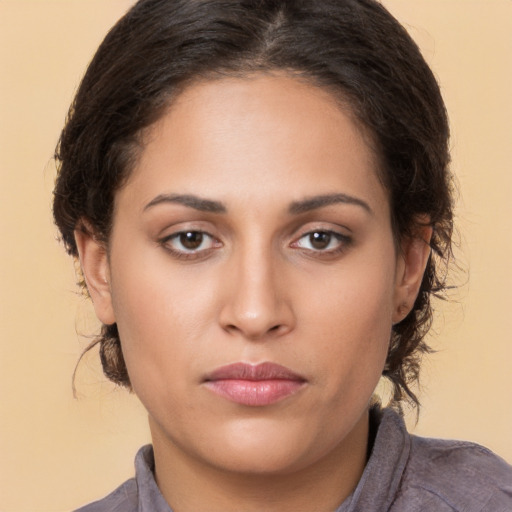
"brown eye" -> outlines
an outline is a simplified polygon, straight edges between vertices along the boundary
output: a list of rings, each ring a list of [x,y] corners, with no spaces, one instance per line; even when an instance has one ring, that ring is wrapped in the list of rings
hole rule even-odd
[[[211,249],[219,245],[219,242],[215,240],[212,236],[205,232],[191,230],[178,232],[161,240],[161,244],[172,253],[178,256],[193,256],[207,253]]]
[[[185,249],[190,250],[195,250],[199,248],[203,242],[204,237],[202,232],[195,231],[188,232],[184,232],[179,234],[179,242]]]
[[[309,234],[309,240],[311,247],[317,250],[324,250],[328,247],[330,243],[332,238],[332,234],[327,232],[314,232]]]
[[[291,245],[294,247],[300,248],[315,253],[333,254],[343,250],[351,244],[351,238],[343,234],[328,230],[319,230],[306,233]]]

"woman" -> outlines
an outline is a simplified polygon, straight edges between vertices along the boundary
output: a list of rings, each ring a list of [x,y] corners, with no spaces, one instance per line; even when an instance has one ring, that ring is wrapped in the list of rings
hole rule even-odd
[[[420,356],[429,350],[424,338],[431,321],[430,296],[444,290],[442,267],[450,256],[452,208],[446,111],[434,77],[405,30],[376,1],[183,1],[141,0],[114,27],[100,47],[80,86],[55,157],[60,166],[55,191],[54,215],[69,253],[80,259],[84,279],[103,329],[98,341],[105,375],[135,392],[148,411],[153,445],[142,449],[136,459],[137,476],[85,511],[114,510],[196,511],[237,510],[351,510],[508,510],[512,505],[511,468],[484,448],[466,443],[436,441],[409,436],[397,411],[403,399],[419,404],[409,385],[418,377]],[[393,383],[393,408],[381,409],[371,397],[382,374]]]

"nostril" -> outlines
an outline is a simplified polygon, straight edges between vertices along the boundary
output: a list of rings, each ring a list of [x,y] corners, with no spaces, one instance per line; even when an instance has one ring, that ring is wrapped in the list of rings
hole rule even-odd
[[[242,333],[246,336],[252,339],[256,339],[264,336],[272,333],[272,334],[279,335],[284,328],[284,324],[277,324],[267,329],[259,329],[252,331],[249,329],[243,329],[235,324],[228,324],[224,326],[224,330],[229,333],[233,334],[238,333]]]

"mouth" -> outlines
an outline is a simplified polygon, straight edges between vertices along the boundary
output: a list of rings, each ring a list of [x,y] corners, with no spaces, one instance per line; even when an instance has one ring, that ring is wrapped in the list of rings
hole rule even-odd
[[[256,365],[244,363],[235,363],[221,367],[208,374],[204,382],[207,388],[218,395],[238,404],[255,407],[266,406],[282,400],[294,394],[306,385],[306,379],[285,367],[272,362],[267,362]]]

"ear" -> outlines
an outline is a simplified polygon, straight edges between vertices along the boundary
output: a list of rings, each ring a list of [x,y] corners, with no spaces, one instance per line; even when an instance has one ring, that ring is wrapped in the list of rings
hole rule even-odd
[[[115,317],[112,305],[112,301],[110,283],[110,277],[108,257],[105,245],[94,236],[92,228],[86,222],[82,221],[75,230],[74,234],[76,243],[78,250],[80,263],[89,294],[92,300],[97,317],[104,324],[111,324],[115,323]]]
[[[433,229],[429,222],[429,219],[421,218],[418,223],[418,227],[414,235],[409,237],[405,237],[401,244],[401,251],[398,256],[397,263],[395,283],[394,308],[392,319],[393,324],[398,323],[404,319],[412,309],[420,288],[425,270],[431,251],[430,245]]]

